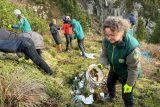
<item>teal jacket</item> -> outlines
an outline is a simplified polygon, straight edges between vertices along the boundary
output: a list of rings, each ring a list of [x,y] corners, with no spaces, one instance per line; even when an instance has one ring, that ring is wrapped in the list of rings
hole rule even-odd
[[[112,45],[105,37],[103,40],[103,48],[101,58],[101,63],[105,65],[107,60],[111,67],[111,71],[115,72],[118,75],[124,79],[125,79],[129,82],[126,84],[133,86],[138,76],[141,71],[141,68],[139,60],[140,56],[139,46],[140,46],[138,42],[130,33],[126,33],[126,34],[123,38],[123,40],[115,45]]]
[[[12,25],[12,27],[17,29],[21,29],[22,32],[31,32],[31,30],[32,32],[31,27],[27,19],[23,16],[20,17],[23,17],[19,20],[17,25]]]
[[[72,28],[74,32],[75,36],[76,39],[77,37],[77,40],[82,40],[84,37],[84,33],[81,25],[77,20],[73,19],[72,20],[71,24],[72,22]]]
[[[127,33],[128,33],[133,36],[134,34],[134,30],[131,28],[130,28]]]
[[[131,35],[135,37],[135,28],[136,30],[135,26],[133,26],[128,30],[127,34],[128,33]]]

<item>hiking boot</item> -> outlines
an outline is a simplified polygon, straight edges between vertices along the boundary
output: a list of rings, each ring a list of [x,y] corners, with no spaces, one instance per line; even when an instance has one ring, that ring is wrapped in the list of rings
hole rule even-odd
[[[83,58],[87,58],[87,56],[86,55],[82,55]]]
[[[83,53],[82,57],[86,58],[88,57],[84,54]]]

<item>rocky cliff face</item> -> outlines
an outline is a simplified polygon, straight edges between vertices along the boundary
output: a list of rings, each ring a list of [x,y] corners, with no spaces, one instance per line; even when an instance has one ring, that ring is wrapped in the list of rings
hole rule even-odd
[[[86,10],[87,10],[88,14],[92,15],[96,15],[99,19],[101,23],[103,23],[106,17],[109,16],[119,16],[126,17],[126,15],[130,12],[132,12],[137,18],[137,22],[138,20],[138,15],[140,12],[141,11],[146,11],[142,9],[144,9],[144,8],[141,3],[133,2],[129,5],[130,11],[129,10],[127,7],[128,0],[79,0],[79,1]],[[147,31],[151,34],[154,24],[155,25],[153,21],[149,20],[146,18],[144,18],[144,20],[146,24],[145,23],[146,27],[145,25]],[[151,25],[152,27],[152,28],[150,27]]]
[[[126,0],[79,0],[81,4],[82,4],[85,9],[87,9],[87,10],[89,14],[93,14],[97,15],[100,20],[100,21],[104,21],[104,19],[108,16],[122,16],[124,17],[127,13],[126,14],[127,10],[126,5]],[[141,7],[140,5],[135,3],[135,6],[133,7],[137,7],[133,9],[133,13],[134,11],[135,13],[138,17],[138,15],[136,11],[138,11]]]

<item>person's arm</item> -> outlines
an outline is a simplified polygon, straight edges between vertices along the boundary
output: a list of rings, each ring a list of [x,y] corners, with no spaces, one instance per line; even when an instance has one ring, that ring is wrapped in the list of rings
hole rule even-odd
[[[128,55],[126,59],[126,63],[128,67],[128,76],[126,84],[130,85],[128,86],[133,86],[135,83],[138,77],[138,74],[141,70],[140,58],[141,54],[140,55],[140,50],[141,49],[137,48],[132,51],[134,52],[132,52]]]
[[[72,29],[74,33],[74,39],[76,39],[78,34],[78,32],[75,26],[75,24],[72,28]]]
[[[24,21],[22,17],[18,22],[18,24],[14,25],[12,25],[12,28],[21,29],[23,27]]]
[[[51,26],[51,33],[53,34],[57,33],[56,27],[55,26]]]
[[[104,66],[108,65],[109,64],[107,56],[107,49],[104,43],[102,45],[102,52],[100,56],[100,63]]]

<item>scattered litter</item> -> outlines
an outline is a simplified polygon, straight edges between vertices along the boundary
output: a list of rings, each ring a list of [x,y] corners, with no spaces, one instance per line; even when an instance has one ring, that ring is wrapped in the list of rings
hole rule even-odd
[[[85,96],[83,95],[77,95],[73,98],[73,102],[74,101],[76,102],[81,101],[85,104],[92,104],[94,100],[93,99],[93,94],[90,94],[92,95],[88,95],[90,96],[85,98]]]
[[[88,67],[88,71],[87,69],[83,74],[79,75],[78,75],[75,77],[74,77],[72,89],[71,93],[72,95],[72,99],[75,104],[91,104],[96,100],[99,98],[104,98],[106,92],[104,91],[103,86],[107,87],[106,86],[104,82],[104,76],[102,71],[96,64],[92,64]]]
[[[95,59],[94,54],[92,53],[85,53],[86,57],[91,59]],[[82,52],[79,53],[82,55]]]

